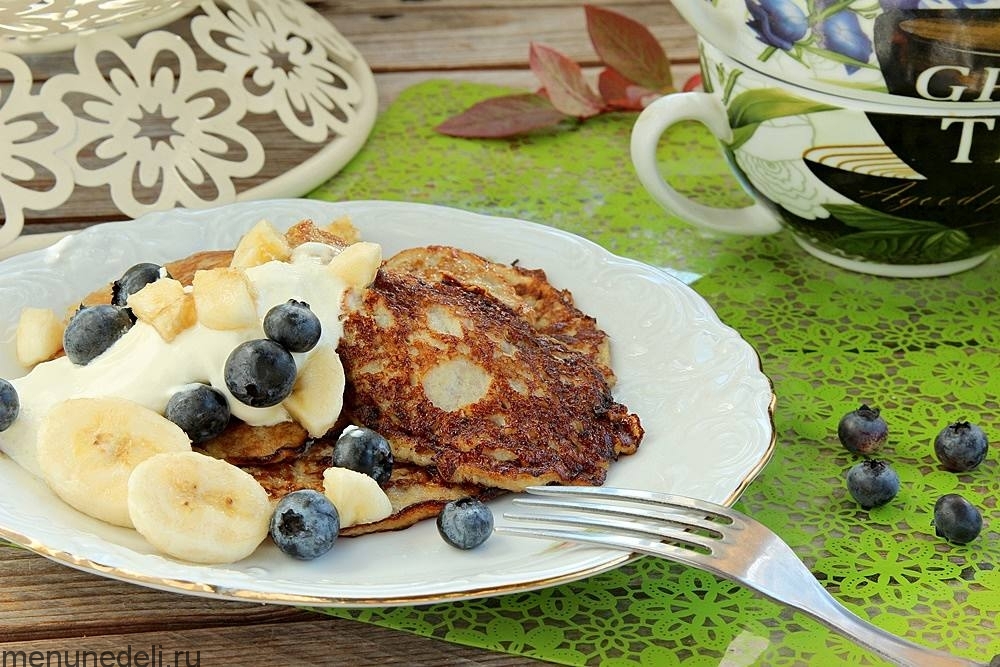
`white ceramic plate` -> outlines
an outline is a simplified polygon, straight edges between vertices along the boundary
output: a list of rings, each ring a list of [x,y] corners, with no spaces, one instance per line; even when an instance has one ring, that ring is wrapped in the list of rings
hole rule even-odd
[[[647,434],[637,454],[612,465],[608,484],[668,491],[731,504],[767,461],[774,444],[772,388],[752,347],[718,319],[707,303],[689,288],[658,269],[612,255],[588,240],[537,224],[426,205],[384,202],[326,203],[301,199],[232,204],[215,210],[162,212],[131,221],[98,226],[61,240],[53,247],[0,262],[0,378],[23,374],[14,358],[13,341],[18,313],[26,305],[69,308],[84,294],[107,283],[136,261],[166,262],[197,250],[230,248],[243,232],[263,217],[282,228],[306,216],[321,224],[348,213],[367,239],[382,243],[386,256],[403,248],[432,243],[457,245],[503,262],[543,268],[556,286],[571,289],[578,303],[611,335],[613,362],[619,379],[615,397],[640,415]],[[106,576],[166,590],[232,599],[331,606],[384,606],[476,597],[537,588],[577,579],[621,565],[630,557],[619,552],[498,534],[474,551],[463,552],[445,545],[431,520],[400,532],[339,540],[332,551],[314,562],[295,562],[267,543],[246,561],[226,566],[194,565],[159,556],[135,531],[102,524],[67,507],[41,483],[0,454],[0,535],[59,562]],[[497,518],[509,507],[509,498],[491,503]]]

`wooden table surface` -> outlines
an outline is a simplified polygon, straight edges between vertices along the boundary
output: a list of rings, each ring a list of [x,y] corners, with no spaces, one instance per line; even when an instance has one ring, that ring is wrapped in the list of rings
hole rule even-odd
[[[0,546],[0,652],[25,651],[141,651],[158,645],[168,661],[174,651],[189,651],[192,664],[197,650],[201,665],[234,664],[333,664],[520,665],[534,662],[523,658],[464,647],[288,607],[216,601],[151,590],[76,571],[19,548]],[[382,110],[406,87],[431,78],[494,83],[534,89],[538,82],[527,67],[528,42],[535,41],[557,48],[595,74],[598,62],[587,37],[582,4],[568,0],[481,2],[474,0],[332,0],[309,3],[329,19],[360,50],[375,73]],[[675,77],[680,82],[698,70],[694,33],[666,0],[594,1],[644,23],[663,42],[675,66]],[[59,211],[62,217],[91,223],[121,217],[110,210],[95,210],[73,202]],[[27,225],[28,234],[51,230],[49,225]],[[26,249],[32,238],[23,236],[19,243]]]

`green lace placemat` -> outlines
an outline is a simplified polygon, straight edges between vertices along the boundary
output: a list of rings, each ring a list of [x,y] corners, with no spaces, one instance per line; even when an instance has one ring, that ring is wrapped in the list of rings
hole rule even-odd
[[[633,114],[625,113],[596,117],[577,127],[531,138],[506,141],[476,141],[451,138],[433,132],[433,127],[448,116],[485,97],[506,92],[498,87],[442,82],[423,83],[406,91],[378,120],[369,141],[356,158],[334,178],[309,196],[332,200],[355,199],[382,199],[448,205],[483,213],[531,220],[582,235],[612,251],[658,266],[674,266],[700,273],[712,266],[703,238],[682,220],[668,215],[646,194],[636,177],[627,152]],[[670,176],[677,188],[700,200],[724,204],[749,201],[714,159],[677,163]],[[707,157],[719,154],[714,142],[693,123],[674,132],[669,153]],[[717,242],[715,251],[752,249],[756,241],[734,237]]]
[[[782,535],[835,596],[882,627],[922,643],[986,661],[1000,650],[1000,573],[999,442],[977,470],[956,476],[936,464],[930,443],[940,427],[960,417],[977,422],[994,438],[1000,433],[998,358],[1000,351],[1000,306],[996,297],[998,258],[956,277],[922,280],[894,280],[847,273],[805,255],[786,233],[760,239],[705,235],[659,209],[637,183],[627,154],[633,114],[599,117],[571,130],[514,141],[467,141],[437,136],[431,129],[447,116],[499,91],[489,87],[433,82],[408,89],[380,119],[367,146],[347,168],[311,196],[329,199],[393,199],[442,204],[545,223],[586,236],[614,252],[652,264],[705,274],[693,287],[758,349],[778,397],[776,424],[778,443],[774,458],[737,505]],[[884,663],[801,614],[776,605],[732,583],[686,567],[646,558],[587,580],[535,592],[413,608],[325,610],[329,613],[447,640],[572,665],[879,665]],[[836,441],[839,416],[866,401],[881,408],[892,432],[884,453],[902,478],[901,494],[888,506],[864,512],[848,496],[842,476],[855,461]],[[663,150],[672,183],[708,202],[731,203],[743,201],[710,139],[697,125],[676,130]],[[981,507],[987,524],[979,538],[967,546],[951,546],[934,535],[930,514],[937,496],[955,490]]]

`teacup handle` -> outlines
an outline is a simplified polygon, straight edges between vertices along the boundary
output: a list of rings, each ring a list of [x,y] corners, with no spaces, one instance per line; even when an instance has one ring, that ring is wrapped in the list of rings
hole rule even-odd
[[[716,231],[744,235],[764,235],[779,232],[780,226],[778,218],[767,206],[758,202],[745,207],[729,208],[704,205],[682,194],[666,183],[659,170],[657,162],[657,145],[666,130],[679,122],[692,120],[702,123],[720,142],[729,143],[733,137],[725,107],[715,95],[699,92],[669,94],[656,100],[643,110],[634,124],[631,135],[631,158],[643,186],[661,205],[692,224]]]

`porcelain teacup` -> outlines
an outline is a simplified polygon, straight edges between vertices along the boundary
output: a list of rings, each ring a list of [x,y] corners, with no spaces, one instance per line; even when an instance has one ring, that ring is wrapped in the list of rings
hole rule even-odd
[[[677,93],[660,98],[643,110],[632,129],[631,157],[643,185],[664,207],[696,226],[736,234],[770,234],[786,228],[806,251],[837,266],[883,276],[918,277],[946,275],[979,265],[1000,242],[1000,106],[973,103],[928,101],[921,107],[883,103],[821,93],[754,71],[702,40],[701,59],[704,92]],[[730,168],[754,200],[752,205],[736,209],[707,206],[679,192],[663,179],[657,161],[657,145],[671,126],[690,119],[704,124],[720,143]]]

